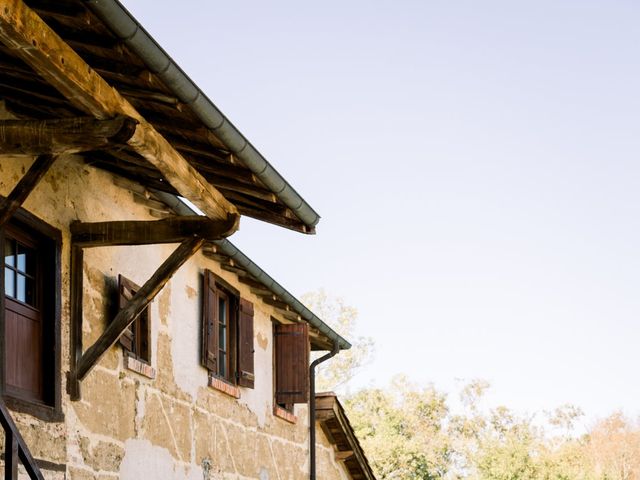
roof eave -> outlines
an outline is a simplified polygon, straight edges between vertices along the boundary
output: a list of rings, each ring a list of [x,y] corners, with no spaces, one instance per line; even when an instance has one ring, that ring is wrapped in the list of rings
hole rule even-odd
[[[315,227],[320,219],[319,215],[276,170],[264,157],[242,134],[170,57],[118,0],[82,0],[110,29],[113,33],[138,55],[148,68],[164,82],[182,102],[189,106],[194,113],[254,175],[287,206],[305,226],[304,233],[315,233]]]

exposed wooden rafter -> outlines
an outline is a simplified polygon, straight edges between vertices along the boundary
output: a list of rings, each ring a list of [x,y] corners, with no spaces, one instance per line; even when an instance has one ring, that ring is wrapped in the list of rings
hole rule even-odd
[[[192,237],[199,237],[209,241],[224,238],[232,232],[235,222],[233,218],[226,221],[218,220],[214,221],[206,217],[193,215],[195,216],[172,216],[166,219],[149,221],[114,221],[89,223],[76,221],[71,224],[72,243],[83,248],[90,247],[125,245],[136,245],[177,243]]]
[[[238,210],[217,189],[208,183],[134,107],[113,88],[93,69],[32,10],[21,0],[1,0],[0,5],[0,39],[13,53],[24,61],[60,92],[75,106],[99,119],[107,119],[121,114],[135,119],[139,122],[133,135],[126,143],[158,169],[178,192],[192,201],[210,218],[226,220]]]
[[[52,120],[0,120],[0,154],[24,154],[31,155],[76,153],[104,148],[122,147],[133,134],[138,123],[135,119],[119,116],[113,119],[105,120],[97,120],[92,117],[68,118]]]

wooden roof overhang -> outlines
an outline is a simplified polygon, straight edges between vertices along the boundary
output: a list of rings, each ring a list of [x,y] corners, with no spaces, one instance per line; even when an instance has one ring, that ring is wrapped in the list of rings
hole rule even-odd
[[[329,392],[317,394],[315,398],[316,402],[316,418],[328,439],[335,449],[335,458],[343,462],[351,478],[355,480],[375,480],[375,476],[371,468],[346,414],[335,393]]]
[[[351,348],[351,344],[326,324],[258,266],[254,263],[227,239],[220,239],[205,244],[202,251],[204,255],[219,262],[222,269],[236,274],[240,283],[247,285],[252,293],[261,299],[264,303],[273,307],[279,315],[288,321],[296,323],[305,322],[309,324],[309,330],[311,349],[315,351],[333,350],[335,342],[342,351]]]
[[[237,213],[305,233],[313,233],[318,217],[267,162],[265,168],[271,176],[267,177],[244,165],[239,147],[223,135],[204,124],[201,113],[194,111],[195,107],[180,100],[179,93],[165,84],[158,74],[153,73],[143,55],[138,55],[122,40],[81,0],[0,0],[0,97],[9,111],[18,119],[70,119],[89,115],[103,120],[121,114],[140,122],[133,137],[123,145],[115,143],[101,147],[84,156],[88,164],[157,190],[186,197],[212,218]],[[257,153],[241,134],[233,130],[244,141],[242,149]],[[300,215],[296,205],[304,206],[312,215]],[[275,178],[277,188],[265,186]],[[124,8],[115,0],[108,0],[119,8]],[[214,203],[220,206],[215,212]]]

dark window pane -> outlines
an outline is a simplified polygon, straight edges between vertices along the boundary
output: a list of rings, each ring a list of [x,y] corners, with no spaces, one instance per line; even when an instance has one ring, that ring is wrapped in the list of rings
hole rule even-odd
[[[11,266],[15,266],[15,242],[10,239],[6,239],[4,246],[4,250],[5,264]]]
[[[34,250],[24,246],[18,243],[17,260],[17,269],[28,274],[29,275],[33,276],[35,272],[35,258],[36,254]]]
[[[223,325],[227,324],[226,307],[226,300],[223,298],[219,298],[218,313],[219,311],[219,323]]]
[[[227,351],[226,333],[226,329],[225,325],[221,324],[219,326],[219,341],[220,349]]]
[[[218,370],[219,368],[218,374],[221,376],[226,377],[226,355],[224,352],[220,352],[218,362]]]
[[[14,271],[8,268],[5,268],[5,275],[4,279],[5,283],[5,295],[15,298],[15,275]]]

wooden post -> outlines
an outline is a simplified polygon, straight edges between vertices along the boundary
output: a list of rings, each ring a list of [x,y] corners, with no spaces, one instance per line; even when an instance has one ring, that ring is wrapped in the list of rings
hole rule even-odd
[[[33,163],[27,172],[14,188],[5,200],[0,207],[0,227],[2,227],[12,216],[25,200],[54,162],[55,157],[51,155],[40,155]]]
[[[72,244],[71,250],[70,303],[71,308],[70,315],[70,321],[71,325],[70,332],[71,336],[70,343],[70,364],[72,367],[68,379],[68,392],[72,401],[79,400],[81,395],[80,384],[76,374],[78,364],[82,356],[83,343],[82,338],[83,308],[83,251],[82,247]]]
[[[4,476],[5,480],[18,480],[18,443],[15,436],[11,430],[7,430],[5,433],[5,474]]]
[[[82,356],[77,365],[75,376],[78,380],[82,380],[106,352],[118,339],[123,332],[148,305],[179,268],[201,247],[205,240],[200,237],[193,237],[183,241],[180,245],[140,289],[107,327],[100,337]]]

